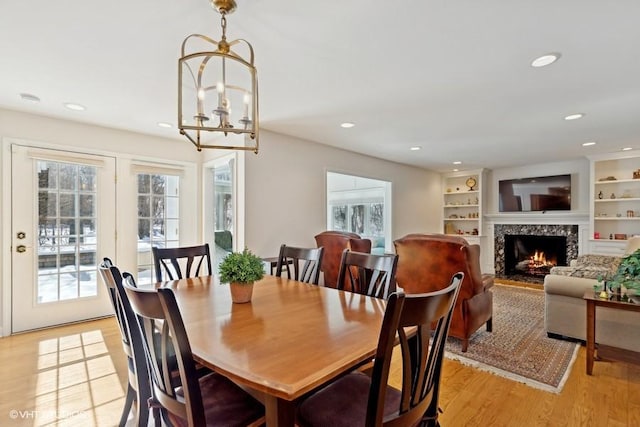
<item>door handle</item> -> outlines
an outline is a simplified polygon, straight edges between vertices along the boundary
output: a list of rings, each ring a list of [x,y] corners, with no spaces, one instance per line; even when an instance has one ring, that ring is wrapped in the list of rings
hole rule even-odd
[[[16,247],[16,251],[19,253],[23,253],[26,252],[27,248],[25,245],[19,245]]]

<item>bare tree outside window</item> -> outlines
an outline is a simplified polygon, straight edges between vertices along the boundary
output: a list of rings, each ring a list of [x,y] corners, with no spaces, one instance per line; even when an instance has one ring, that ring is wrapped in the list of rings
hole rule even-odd
[[[343,205],[339,206],[333,206],[332,208],[333,230],[342,231],[347,231],[347,206]]]
[[[369,226],[369,232],[371,236],[381,237],[384,236],[384,220],[383,222],[384,205],[381,203],[374,203],[370,205]]]
[[[358,234],[364,234],[364,219],[365,205],[352,205],[351,208],[351,232]]]

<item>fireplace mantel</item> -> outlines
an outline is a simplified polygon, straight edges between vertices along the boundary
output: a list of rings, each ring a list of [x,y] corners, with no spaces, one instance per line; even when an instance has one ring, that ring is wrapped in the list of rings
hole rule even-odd
[[[548,224],[552,223],[557,224],[588,224],[590,219],[589,212],[575,212],[552,211],[548,212],[523,212],[503,213],[485,214],[485,219],[489,222],[495,224]]]

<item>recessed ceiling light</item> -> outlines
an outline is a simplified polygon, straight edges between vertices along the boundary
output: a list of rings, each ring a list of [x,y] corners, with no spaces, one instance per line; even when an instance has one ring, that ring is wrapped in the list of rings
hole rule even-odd
[[[85,109],[87,108],[82,105],[74,103],[64,103],[63,105],[67,108],[74,111],[82,111],[87,110]]]
[[[537,58],[532,61],[531,66],[537,68],[547,66],[555,62],[561,57],[561,53],[551,53],[544,55]]]
[[[462,163],[462,161],[454,161],[453,164],[456,165],[461,165]]]
[[[421,150],[422,147],[420,146],[414,146],[409,148],[411,149],[409,150],[413,151],[417,151]]]
[[[25,101],[33,103],[38,103],[41,101],[40,98],[32,94],[24,93],[20,93],[19,95],[22,100]]]
[[[340,125],[343,128],[352,128],[356,125],[354,123],[350,122],[345,122]]]
[[[451,171],[455,172],[458,172],[460,170],[456,168]]]
[[[633,149],[632,147],[626,147],[621,149],[623,150],[621,151],[629,151]]]
[[[586,147],[588,146],[592,146],[596,145],[596,142],[592,141],[588,142],[586,142],[581,145]]]
[[[585,114],[583,113],[575,113],[577,114],[572,114],[565,117],[564,120],[570,121],[572,120],[576,120],[584,117]]]
[[[170,123],[162,122],[158,122],[158,126],[164,128],[172,128],[172,125]]]

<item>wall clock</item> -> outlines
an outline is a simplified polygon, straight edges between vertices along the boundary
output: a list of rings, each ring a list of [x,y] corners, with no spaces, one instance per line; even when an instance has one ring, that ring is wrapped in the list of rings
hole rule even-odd
[[[476,189],[474,188],[477,184],[477,182],[475,178],[474,177],[470,177],[466,180],[466,185],[469,187],[469,191],[473,191]]]

